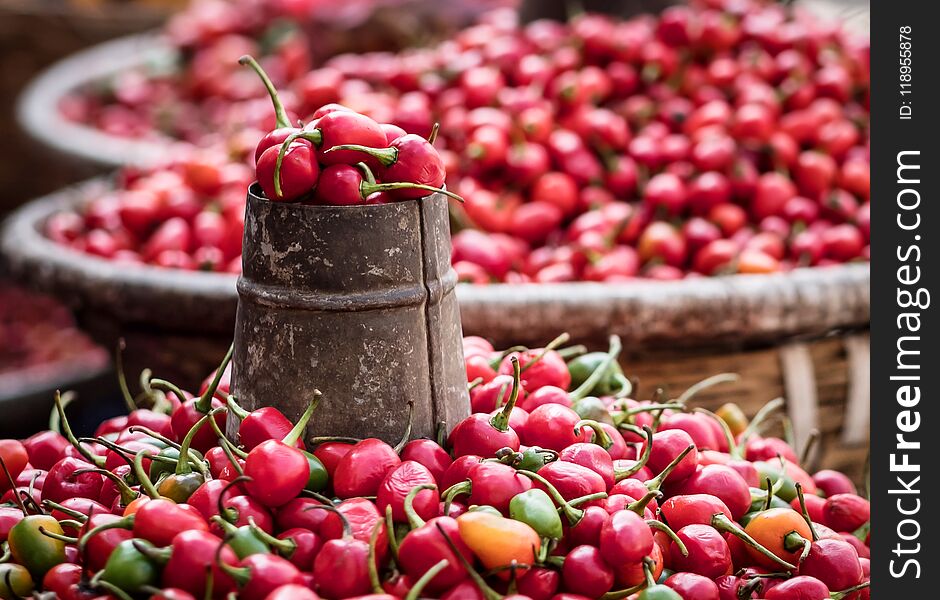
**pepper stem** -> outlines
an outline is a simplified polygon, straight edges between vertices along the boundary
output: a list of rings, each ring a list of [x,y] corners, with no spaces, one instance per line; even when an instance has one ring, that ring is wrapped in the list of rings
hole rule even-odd
[[[642,431],[646,438],[646,443],[642,454],[636,462],[629,468],[621,470],[615,469],[614,476],[617,482],[631,477],[641,470],[647,463],[651,455],[653,431],[649,426],[644,425]]]
[[[304,508],[303,511],[316,510],[327,510],[333,513],[341,520],[342,528],[342,539],[348,539],[352,538],[352,527],[347,517],[334,506],[325,504],[323,505],[315,505]]]
[[[666,523],[653,519],[649,519],[645,522],[653,529],[655,529],[664,533],[677,545],[683,557],[688,557],[688,550],[684,543]]]
[[[744,543],[753,548],[768,559],[790,571],[796,570],[795,566],[779,557],[758,542],[741,528],[730,520],[722,513],[716,513],[711,520],[711,525],[719,531],[730,533],[741,539]]]
[[[414,501],[418,493],[424,490],[436,489],[438,487],[433,484],[422,484],[414,487],[409,491],[404,500],[404,508],[410,528],[415,529],[424,525],[425,521],[418,515],[414,508]]]
[[[128,412],[133,412],[138,408],[127,384],[126,375],[123,363],[123,352],[126,347],[125,339],[121,338],[118,342],[115,355],[115,365],[120,390]]]
[[[171,557],[172,551],[172,547],[162,548],[157,548],[149,544],[145,544],[140,541],[135,539],[132,544],[136,550],[150,560],[158,564],[163,565],[167,563]]]
[[[645,482],[645,485],[652,490],[659,490],[659,489],[669,475],[691,451],[696,448],[694,444],[690,444],[665,467],[662,472],[652,479]],[[650,440],[650,445],[652,445],[652,440]]]
[[[483,596],[484,600],[501,600],[502,596],[491,588],[467,560],[444,530],[440,523],[435,522],[435,526],[449,547],[451,551],[458,559],[472,580],[477,586]]]
[[[747,427],[741,435],[738,442],[739,446],[743,448],[750,437],[756,433],[758,429],[769,416],[769,415],[783,406],[785,402],[783,398],[778,397],[764,405],[750,422]]]
[[[276,195],[280,197],[282,195],[281,176],[282,167],[284,158],[291,144],[299,139],[309,141],[318,146],[322,141],[322,136],[318,130],[308,131],[301,130],[288,136],[281,145],[278,152],[273,175],[274,181],[274,187]]]
[[[91,579],[90,583],[93,587],[102,588],[120,600],[133,600],[132,596],[127,593],[119,587],[99,577],[103,574],[102,570]]]
[[[54,397],[55,404],[64,435],[71,445],[89,462],[98,467],[105,467],[105,458],[96,455],[88,449],[83,446],[76,438],[71,428],[65,413],[63,401],[60,391],[56,390]]]
[[[838,592],[834,592],[830,593],[830,598],[833,600],[841,600],[846,597],[856,592],[866,588],[870,587],[870,580]]]
[[[81,512],[62,505],[56,502],[47,499],[42,501],[43,506],[48,509],[57,510],[74,519],[78,520],[83,523],[88,520],[88,516]],[[76,471],[76,475],[82,472],[84,471]],[[0,462],[2,462],[2,458],[0,458]]]
[[[425,586],[439,573],[449,565],[449,561],[447,559],[443,559],[434,565],[424,574],[418,579],[409,591],[404,600],[418,600]]]
[[[279,97],[276,89],[269,77],[257,61],[251,55],[244,55],[238,59],[239,64],[250,66],[258,75],[271,98],[275,113],[277,128],[291,127],[290,119]]]
[[[217,390],[225,371],[229,364],[232,358],[234,350],[234,344],[231,344],[222,361],[216,371],[212,380],[207,388],[195,403],[196,409],[200,412],[204,414],[208,413],[211,408],[211,402]]]
[[[418,189],[428,191],[434,193],[440,193],[460,202],[464,202],[464,199],[459,195],[443,188],[437,188],[428,185],[410,182],[394,182],[370,184],[364,181],[360,186],[360,193],[364,199],[376,192],[391,191],[405,189]]]
[[[612,334],[609,343],[609,349],[606,357],[580,386],[570,393],[569,396],[572,401],[580,400],[588,395],[607,373],[608,370],[617,358],[622,348],[620,337]]]
[[[210,420],[214,420],[215,415],[226,410],[226,407],[219,407],[210,411],[204,416],[199,419],[187,433],[180,446],[175,474],[180,475],[187,474],[193,471],[190,462],[194,458],[191,454],[190,450],[192,441],[201,428]]]
[[[378,572],[378,568],[376,563],[377,547],[378,538],[384,523],[384,519],[378,519],[370,535],[367,558],[367,564],[369,579],[373,593],[378,594],[383,594],[384,592]]]
[[[450,512],[450,508],[453,501],[457,496],[470,493],[472,489],[472,482],[468,479],[455,484],[445,490],[442,495],[444,501],[443,514],[447,516]]]
[[[248,516],[248,525],[251,532],[258,538],[269,546],[273,548],[283,557],[289,559],[293,553],[297,548],[296,542],[289,538],[285,539],[278,538],[268,533],[259,527],[252,516]]]
[[[684,406],[692,398],[700,392],[706,389],[722,383],[728,383],[740,380],[740,376],[735,373],[720,373],[704,379],[694,384],[685,390],[675,401],[675,402]]]
[[[652,500],[660,496],[661,492],[657,489],[653,489],[648,491],[643,497],[628,505],[626,508],[636,513],[642,517],[646,508]]]
[[[13,495],[18,508],[20,509],[24,516],[29,514],[24,503],[17,490],[17,486],[15,480],[12,476],[2,456],[0,456],[0,468],[1,466],[8,484],[10,485],[10,489],[14,491]]]
[[[153,484],[143,467],[143,458],[145,454],[145,450],[140,450],[135,455],[133,461],[133,470],[135,477],[138,481],[142,490],[152,499],[158,499],[160,495]]]
[[[614,443],[599,422],[591,419],[583,419],[576,424],[574,428],[575,435],[579,435],[584,428],[589,428],[593,430],[593,436],[592,441],[606,450],[610,448]]]
[[[91,529],[79,537],[77,547],[80,555],[84,553],[84,549],[90,539],[101,532],[111,529],[116,529],[120,528],[129,530],[133,528],[135,515],[131,514],[120,519],[109,523],[105,523]]]
[[[490,420],[490,424],[496,429],[501,432],[506,432],[509,428],[509,422],[511,413],[517,402],[521,385],[521,368],[517,357],[513,356],[510,358],[513,368],[513,382],[509,399],[501,411],[495,415]]]
[[[537,473],[526,470],[519,470],[518,473],[542,484],[545,488],[556,504],[560,506],[571,526],[575,526],[580,521],[584,514],[583,510],[571,506],[564,498],[553,484]]]
[[[250,412],[241,407],[236,401],[235,397],[231,395],[226,397],[226,405],[233,414],[241,421],[242,421],[250,415]]]
[[[438,136],[440,128],[440,122],[435,122],[432,127],[432,129],[427,139],[430,144],[434,144]]]
[[[318,389],[313,389],[313,398],[298,421],[283,439],[282,442],[289,446],[294,446],[302,436],[306,428],[308,423],[319,403],[322,394]]]
[[[739,457],[740,453],[737,442],[735,440],[733,434],[726,421],[710,410],[700,407],[695,407],[693,411],[707,416],[717,422],[723,433],[729,448],[729,454],[732,456]]]
[[[234,508],[224,506],[224,501],[229,490],[242,482],[251,481],[251,477],[240,475],[230,481],[224,486],[216,500],[216,504],[218,515],[223,519],[229,522],[233,522],[237,520],[237,515],[231,519],[230,516],[233,512],[236,512]]]
[[[48,426],[49,430],[62,434],[61,424],[57,407],[53,406],[48,419]],[[74,399],[75,397],[74,393],[68,391],[62,395],[62,401],[63,407],[67,407]]]
[[[543,359],[548,352],[553,350],[570,340],[570,333],[564,332],[556,337],[539,352],[539,354],[532,359],[526,362],[526,364],[521,367],[522,372],[533,366]]]
[[[395,532],[395,526],[393,518],[393,513],[391,505],[387,505],[385,512],[384,519],[388,533],[389,545],[393,556],[396,562],[398,561],[399,553],[399,547],[400,545]]]
[[[217,547],[214,556],[214,560],[218,567],[230,577],[241,587],[247,584],[251,576],[250,568],[246,567],[234,567],[221,560],[221,553],[228,541],[232,536],[227,533],[223,539]]]
[[[96,473],[105,477],[112,481],[118,489],[121,497],[121,505],[126,506],[139,496],[122,477],[111,471],[96,468],[94,469],[83,469],[75,472],[76,475],[89,472]],[[44,503],[48,503],[56,508],[65,512],[65,508],[50,501],[44,501]],[[78,518],[78,516],[72,515]]]
[[[383,167],[389,167],[395,164],[398,158],[398,148],[393,146],[384,148],[376,148],[355,144],[345,144],[334,146],[325,151],[324,155],[334,151],[344,150],[361,152],[375,158]]]
[[[78,542],[78,538],[64,535],[60,534],[50,531],[46,530],[43,526],[38,527],[38,532],[43,535],[52,539],[58,540],[63,542],[67,544],[73,544]]]
[[[597,500],[601,500],[607,498],[608,494],[605,492],[598,492],[580,497],[568,501],[568,504],[573,507],[577,507],[583,504]]]
[[[413,425],[415,405],[413,401],[408,401],[408,406],[409,414],[405,430],[401,438],[394,448],[396,454],[401,454],[401,451],[410,439]]]

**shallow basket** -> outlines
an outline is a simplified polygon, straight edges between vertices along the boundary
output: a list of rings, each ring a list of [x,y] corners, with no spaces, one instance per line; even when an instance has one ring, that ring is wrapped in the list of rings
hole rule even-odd
[[[704,391],[694,402],[712,408],[733,399],[751,415],[774,397],[784,396],[798,447],[815,427],[823,433],[817,464],[844,469],[857,478],[861,475],[867,449],[869,407],[868,344],[870,269],[867,263],[801,270],[779,275],[739,275],[668,282],[641,281],[615,284],[576,283],[543,285],[460,285],[457,290],[464,333],[489,337],[499,348],[514,344],[543,344],[562,331],[569,331],[573,340],[601,350],[612,332],[620,336],[625,350],[621,360],[628,375],[639,380],[638,397],[647,397],[660,385],[675,396],[696,381],[720,372],[739,372],[742,380]],[[127,340],[130,373],[146,366],[158,373],[192,387],[220,360],[231,341],[237,300],[235,275],[187,272],[148,267],[130,268],[63,248],[41,235],[42,223],[57,211],[78,205],[109,185],[98,178],[34,201],[13,213],[0,232],[0,251],[6,257],[11,273],[25,283],[54,294],[76,309],[81,324],[97,339],[112,348],[121,335]]]

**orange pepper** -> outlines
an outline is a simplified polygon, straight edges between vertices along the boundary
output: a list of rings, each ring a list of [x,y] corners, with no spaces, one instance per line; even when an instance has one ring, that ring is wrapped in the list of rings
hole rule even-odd
[[[139,508],[145,503],[151,500],[149,497],[142,495],[129,503],[124,509],[123,516],[127,516],[136,513]]]
[[[796,564],[802,550],[801,548],[786,548],[786,537],[794,532],[806,540],[812,540],[811,530],[801,515],[789,507],[781,508],[768,509],[755,515],[745,528],[745,532],[779,558],[792,564]],[[770,568],[778,567],[773,562],[750,546],[747,546],[748,552],[757,563]]]
[[[530,565],[535,563],[536,554],[540,548],[541,541],[537,533],[527,524],[490,513],[479,511],[470,511],[457,518],[460,537],[479,559],[486,569],[492,569],[512,565],[513,563]]]

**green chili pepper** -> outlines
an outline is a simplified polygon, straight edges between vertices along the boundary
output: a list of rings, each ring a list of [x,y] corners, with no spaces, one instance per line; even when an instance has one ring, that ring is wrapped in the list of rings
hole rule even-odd
[[[497,516],[502,516],[502,514],[494,507],[487,505],[477,505],[469,507],[469,512],[483,512]]]
[[[167,476],[157,484],[157,490],[159,495],[172,500],[177,503],[185,503],[189,498],[205,481],[204,476],[198,472],[191,472],[186,474],[171,474]]]
[[[797,493],[794,480],[786,474],[782,467],[768,462],[759,462],[754,465],[758,472],[761,483],[761,488],[766,490],[766,480],[769,478],[774,488],[775,495],[784,501],[788,503],[797,497]]]
[[[130,539],[121,542],[115,547],[108,559],[103,570],[94,576],[92,580],[93,584],[99,580],[105,581],[127,592],[132,593],[140,592],[146,586],[151,586],[157,583],[159,574],[158,567],[142,552],[136,547],[147,548],[153,548],[152,544],[144,540]]]
[[[676,591],[669,587],[661,584],[656,584],[645,589],[637,596],[637,600],[682,600],[682,596],[677,593]]]
[[[618,363],[614,360],[607,368],[598,383],[586,393],[600,396],[619,394],[630,394],[631,386]],[[608,358],[608,353],[602,352],[593,352],[577,357],[568,363],[568,367],[571,378],[571,389],[579,388]]]
[[[12,600],[16,598],[22,598],[31,596],[34,589],[34,581],[28,570],[24,566],[13,563],[0,564],[0,598],[7,600]]]
[[[221,527],[226,535],[226,542],[232,549],[238,558],[243,559],[250,555],[259,554],[268,554],[271,552],[270,547],[255,534],[249,525],[238,527],[230,523],[219,517],[214,517],[213,521]]]
[[[15,562],[26,567],[34,580],[40,581],[49,570],[56,565],[66,561],[64,541],[43,535],[40,529],[56,535],[64,535],[64,531],[54,517],[46,515],[31,515],[25,517],[10,529],[8,537],[9,547]]]
[[[304,451],[303,453],[307,459],[310,470],[310,476],[305,489],[316,492],[320,492],[326,489],[329,483],[329,475],[327,470],[321,461],[311,453]]]
[[[518,494],[512,498],[509,505],[510,517],[515,520],[525,523],[531,527],[543,538],[560,539],[563,533],[562,523],[557,510],[550,496],[541,489],[534,488]]]
[[[614,424],[613,419],[607,407],[602,400],[596,397],[590,396],[574,402],[572,409],[583,419],[588,419],[612,425]]]
[[[537,472],[546,464],[557,459],[557,454],[553,451],[547,451],[537,446],[531,446],[521,453],[521,460],[513,464],[514,468],[533,472]]]

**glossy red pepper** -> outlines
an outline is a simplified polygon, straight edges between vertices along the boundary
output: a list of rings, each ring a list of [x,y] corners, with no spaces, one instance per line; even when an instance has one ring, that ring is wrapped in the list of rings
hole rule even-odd
[[[395,449],[383,441],[375,438],[368,438],[354,445],[339,461],[334,471],[333,478],[334,491],[339,498],[351,498],[359,496],[375,496],[383,480],[390,471],[399,465],[401,461]]]
[[[355,444],[344,442],[326,442],[321,444],[313,451],[313,455],[320,460],[326,469],[331,480],[333,479],[336,468],[341,460]]]
[[[514,451],[518,451],[520,444],[519,436],[510,425],[510,416],[518,400],[521,388],[520,378],[521,372],[518,359],[513,356],[512,363],[515,369],[512,388],[506,405],[498,412],[492,415],[485,413],[475,413],[464,419],[454,428],[449,437],[449,442],[456,456],[473,455],[492,457],[502,448],[507,447]]]
[[[155,499],[141,505],[136,512],[133,527],[134,535],[149,541],[157,546],[165,546],[170,545],[174,537],[179,533],[190,530],[207,532],[209,528],[207,522],[196,508],[185,504],[177,504],[165,499]]]
[[[89,471],[95,469],[94,465],[77,458],[67,457],[60,460],[50,469],[42,490],[42,499],[61,502],[69,498],[81,497],[97,500],[100,496],[104,478],[99,474]],[[81,470],[81,474],[75,473]]]
[[[389,472],[383,480],[377,492],[376,505],[380,514],[385,514],[387,506],[392,509],[392,518],[395,522],[402,523],[409,521],[405,512],[405,499],[411,490],[418,486],[431,484],[432,488],[421,490],[414,499],[413,507],[418,516],[423,520],[427,520],[437,516],[440,499],[435,479],[428,469],[417,462],[406,460]]]
[[[491,506],[503,514],[508,514],[509,503],[514,496],[531,488],[532,484],[529,479],[507,465],[494,462],[477,463],[468,471],[467,480],[456,484],[444,492],[445,499],[455,499],[465,494],[469,495],[467,504],[486,505]]]
[[[235,582],[218,565],[214,557],[219,552],[218,560],[230,565],[236,565],[238,560],[231,548],[224,545],[222,539],[205,531],[197,530],[190,530],[179,533],[172,539],[170,557],[163,570],[161,582],[163,586],[181,589],[201,598],[205,593],[210,565],[213,582],[213,591],[216,598],[223,597],[235,588]]]
[[[448,453],[433,440],[425,439],[415,439],[406,443],[401,452],[400,457],[402,461],[414,461],[424,466],[432,475],[435,481],[440,484],[443,475],[453,461]]]
[[[28,454],[29,462],[34,468],[48,470],[65,455],[66,450],[70,445],[67,439],[56,431],[45,430],[37,433],[24,440],[23,444]],[[4,487],[0,485],[0,491]]]
[[[402,569],[412,580],[416,580],[441,560],[447,560],[449,564],[428,583],[427,590],[432,593],[439,593],[456,585],[468,577],[467,571],[443,536],[449,537],[453,544],[468,562],[473,561],[473,554],[460,537],[457,521],[453,518],[444,516],[432,519],[409,532],[402,541],[399,548],[399,563]]]

